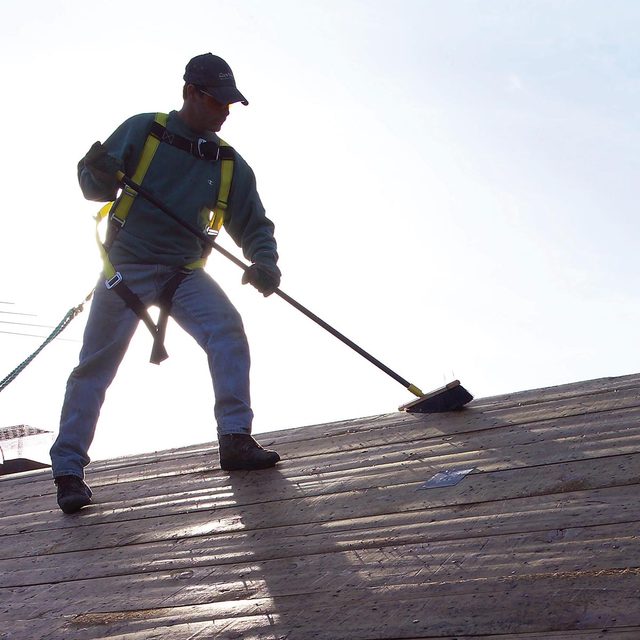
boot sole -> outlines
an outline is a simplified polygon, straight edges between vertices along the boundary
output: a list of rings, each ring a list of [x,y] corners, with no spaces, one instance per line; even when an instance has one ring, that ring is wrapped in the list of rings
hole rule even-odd
[[[240,461],[236,463],[225,462],[221,461],[220,463],[221,469],[226,471],[247,470],[261,470],[274,467],[280,460],[279,456],[277,459],[264,461],[259,463],[252,463],[244,461]]]
[[[58,504],[61,510],[66,514],[71,514],[76,512],[83,508],[91,503],[91,498],[87,496],[75,496],[69,498],[58,501]]]

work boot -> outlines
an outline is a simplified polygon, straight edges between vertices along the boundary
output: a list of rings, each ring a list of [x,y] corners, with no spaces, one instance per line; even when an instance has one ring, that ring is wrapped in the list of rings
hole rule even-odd
[[[73,475],[64,475],[53,479],[57,487],[57,501],[60,508],[64,513],[69,514],[73,513],[79,510],[83,507],[91,503],[92,491],[82,479]]]
[[[218,437],[219,445],[220,464],[222,469],[227,471],[238,470],[250,470],[263,469],[272,467],[281,459],[277,452],[265,449],[257,443],[255,439],[248,434],[225,434]]]

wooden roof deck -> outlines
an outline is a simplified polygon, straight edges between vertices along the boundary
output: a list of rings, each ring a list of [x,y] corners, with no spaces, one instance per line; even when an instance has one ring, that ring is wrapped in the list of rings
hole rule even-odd
[[[56,509],[53,486],[46,471],[0,480],[0,640],[120,638],[342,640],[456,639],[511,640],[640,640],[640,450],[640,374],[477,400],[464,412],[422,416],[397,413],[260,435],[261,443],[277,447],[285,460],[276,470],[228,474],[219,470],[213,445],[95,463],[88,478],[94,490],[95,505],[74,516],[65,516]],[[425,489],[424,484],[438,472],[475,469],[456,485]]]

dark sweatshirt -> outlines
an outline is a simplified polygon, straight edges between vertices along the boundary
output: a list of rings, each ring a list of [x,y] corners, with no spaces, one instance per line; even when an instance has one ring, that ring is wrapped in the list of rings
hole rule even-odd
[[[161,143],[143,180],[143,186],[170,210],[192,225],[204,230],[209,218],[209,212],[216,204],[220,182],[221,162],[205,161],[169,144]],[[137,195],[124,225],[108,253],[113,264],[138,263],[183,266],[201,258],[203,247],[198,239],[141,196]],[[224,227],[249,260],[276,264],[278,257],[273,224],[267,217],[256,188],[256,181],[253,171],[243,158],[235,151],[233,178]],[[120,125],[104,144],[107,150],[120,164],[123,172],[131,177],[134,173],[155,116],[151,113],[133,116]],[[97,201],[110,201],[116,198],[117,190],[112,183],[101,182],[81,160],[78,166],[78,179],[85,198]],[[215,133],[200,134],[189,129],[176,112],[172,110],[167,121],[167,130],[194,141],[201,137],[215,141],[219,140]]]

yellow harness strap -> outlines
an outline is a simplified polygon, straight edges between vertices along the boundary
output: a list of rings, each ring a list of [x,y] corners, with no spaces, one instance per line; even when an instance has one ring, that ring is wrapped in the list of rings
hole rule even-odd
[[[119,282],[119,276],[109,259],[107,250],[99,236],[98,227],[101,221],[110,214],[112,223],[122,227],[125,223],[130,210],[137,195],[136,191],[125,185],[119,199],[115,202],[109,202],[101,208],[96,217],[96,238],[104,267],[103,271],[108,285],[113,282],[112,286]],[[232,184],[234,167],[233,149],[221,138],[219,144],[221,152],[221,169],[220,186],[216,203],[210,216],[207,232],[210,236],[217,236],[224,223],[227,208]],[[161,142],[156,136],[148,135],[144,145],[140,160],[132,178],[137,184],[142,184],[145,175]],[[184,266],[191,270],[204,267],[210,251],[205,249],[201,258]],[[157,113],[153,120],[165,128],[169,116],[163,113]]]
[[[233,153],[231,147],[224,141],[220,138],[220,149],[226,148],[231,153],[225,153],[221,160],[221,168],[220,187],[216,204],[210,216],[210,220],[206,230],[207,234],[212,237],[217,236],[224,223],[232,183],[234,167]],[[184,266],[187,269],[195,269],[204,267],[211,249],[205,247],[203,254],[199,259]]]
[[[208,229],[209,235],[217,235],[223,224],[228,204],[232,181],[233,176],[234,162],[232,154],[229,154],[221,160],[221,179],[218,197]],[[220,147],[225,148],[230,150],[231,148],[226,142],[220,139]]]
[[[154,324],[145,306],[136,294],[127,287],[120,272],[116,271],[108,256],[108,252],[116,232],[123,227],[137,194],[135,190],[125,185],[117,201],[108,203],[101,208],[96,216],[96,239],[102,260],[106,287],[115,291],[146,325],[154,337],[154,343],[151,356],[151,362],[157,364],[168,357],[163,343],[171,301],[176,289],[188,271],[203,267],[211,250],[211,246],[204,246],[201,258],[187,265],[174,275],[163,291],[158,322]],[[210,215],[207,231],[209,235],[216,236],[223,224],[230,194],[234,165],[233,149],[225,142],[220,140],[217,158],[221,159],[221,177],[217,201]],[[167,114],[157,113],[154,122],[160,125],[163,139],[151,133],[147,136],[140,159],[133,176],[133,182],[141,185],[162,139],[171,144],[172,137],[165,138],[165,127],[168,120]],[[100,240],[99,223],[110,215],[110,225],[105,244]]]
[[[106,249],[100,237],[99,230],[99,226],[101,221],[108,216],[114,203],[112,202],[108,202],[100,209],[95,218],[96,220],[96,228],[95,235],[96,241],[103,264],[103,274],[107,283],[115,281],[117,273],[110,260]]]
[[[101,221],[111,213],[110,220],[120,227],[124,225],[137,193],[125,185],[118,201],[110,202],[101,208],[96,217],[96,238],[103,264],[103,271],[108,289],[121,282],[121,275],[114,268],[108,256],[107,249],[100,238],[98,228]],[[141,184],[147,172],[160,143],[158,139],[149,134],[145,142],[139,163],[136,168],[133,179],[137,184]],[[163,126],[167,123],[168,115],[163,113],[157,113],[154,120]]]
[[[139,185],[141,185],[156,152],[160,144],[160,140],[154,137],[149,135],[146,140],[143,149],[140,160],[132,177],[133,181]],[[118,223],[122,226],[125,222],[137,194],[135,191],[125,186],[119,199],[113,210],[112,215],[114,222]],[[166,126],[168,115],[163,113],[157,113],[154,119],[162,126]]]

